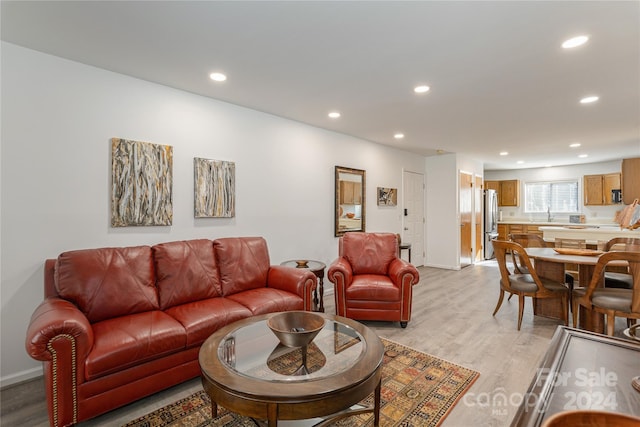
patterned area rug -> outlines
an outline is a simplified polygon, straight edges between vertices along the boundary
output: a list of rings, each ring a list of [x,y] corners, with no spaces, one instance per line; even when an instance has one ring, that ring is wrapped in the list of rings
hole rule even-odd
[[[394,342],[382,339],[385,349],[381,398],[381,416],[380,425],[385,427],[438,426],[479,376],[479,373]],[[206,426],[225,427],[255,427],[256,423],[252,419],[234,414],[219,406],[217,418],[211,419],[210,400],[203,390],[188,397],[128,423],[123,427],[202,427]],[[340,420],[334,425],[344,427],[373,426],[373,414],[367,413]],[[373,395],[361,402],[362,405],[373,406]]]

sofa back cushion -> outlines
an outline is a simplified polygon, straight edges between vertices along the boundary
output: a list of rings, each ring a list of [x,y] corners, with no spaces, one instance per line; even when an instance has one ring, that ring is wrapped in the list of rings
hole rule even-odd
[[[348,232],[342,238],[342,254],[350,264],[354,274],[368,274],[387,275],[390,262],[397,258],[398,248],[397,235],[393,233],[380,233]]]
[[[238,238],[223,238],[214,240],[214,249],[219,269],[223,295],[228,296],[242,291],[266,286],[270,262],[266,241],[260,237],[242,237]]]
[[[181,241],[164,243],[152,246],[156,266],[157,284],[161,310],[177,305],[219,296],[222,294],[219,275],[214,254],[212,241],[205,239]]]
[[[55,278],[56,290],[61,297],[74,303],[86,316],[91,323],[120,316],[158,309],[159,305],[155,282],[154,266],[151,247],[147,246],[117,248],[103,248],[71,251],[60,254],[56,261]]]

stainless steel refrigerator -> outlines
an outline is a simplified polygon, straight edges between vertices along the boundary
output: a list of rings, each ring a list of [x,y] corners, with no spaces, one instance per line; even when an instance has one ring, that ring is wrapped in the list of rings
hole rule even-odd
[[[497,239],[498,235],[498,209],[497,194],[495,190],[488,189],[484,191],[484,259],[491,259],[495,257],[493,246],[491,241]]]

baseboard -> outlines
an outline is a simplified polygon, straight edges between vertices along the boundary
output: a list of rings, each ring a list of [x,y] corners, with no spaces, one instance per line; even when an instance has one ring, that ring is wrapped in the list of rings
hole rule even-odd
[[[14,374],[9,375],[5,377],[0,377],[0,389],[4,390],[5,388],[24,382],[43,376],[43,371],[42,367],[36,367],[31,369]]]
[[[438,268],[442,269],[455,270],[461,270],[461,268],[460,266],[442,265],[429,263],[425,263],[425,266],[428,267]]]

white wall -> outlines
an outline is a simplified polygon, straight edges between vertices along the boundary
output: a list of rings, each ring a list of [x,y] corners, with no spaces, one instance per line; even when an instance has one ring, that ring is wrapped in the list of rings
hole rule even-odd
[[[1,237],[1,302],[0,381],[3,386],[40,374],[40,364],[29,358],[24,349],[25,331],[31,314],[43,297],[43,262],[63,251],[84,248],[146,244],[183,239],[259,235],[267,239],[273,264],[292,258],[311,258],[329,263],[337,256],[337,241],[334,235],[334,165],[366,170],[367,230],[401,232],[402,169],[424,173],[424,157],[173,89],[32,51],[2,42],[2,82]],[[110,228],[110,140],[112,136],[174,146],[173,225],[169,227],[142,227]],[[231,219],[193,219],[193,160],[194,156],[236,162],[236,217]],[[394,209],[375,205],[377,186],[399,188],[399,205]],[[447,203],[448,213],[438,212],[446,221],[452,221],[455,203]],[[439,194],[455,193],[455,184],[435,188]],[[443,229],[437,224],[434,232]]]
[[[600,206],[584,206],[583,176],[596,174],[617,173],[621,172],[621,160],[615,161],[544,168],[538,168],[498,171],[485,171],[485,180],[520,179],[520,206],[512,208],[506,207],[499,208],[503,211],[503,220],[508,221],[514,219],[529,219],[529,215],[524,213],[524,182],[559,180],[579,180],[579,210],[586,216],[587,222],[613,223],[616,211],[621,210],[624,205]],[[568,222],[568,215],[554,215],[554,221]],[[547,214],[532,215],[533,220],[547,221]]]
[[[458,205],[457,170],[457,159],[455,154],[446,154],[435,157],[429,157],[425,158],[426,182],[426,191],[425,195],[426,203],[425,215],[426,219],[426,242],[425,246],[426,256],[425,266],[453,269],[459,268],[459,246],[460,239]]]
[[[426,182],[426,260],[425,265],[432,267],[451,269],[460,269],[460,245],[459,178],[460,172],[470,173],[474,178],[483,175],[482,163],[464,155],[456,154],[445,154],[437,156],[425,158]],[[474,255],[480,249],[475,247],[475,225],[472,221],[472,241]]]

